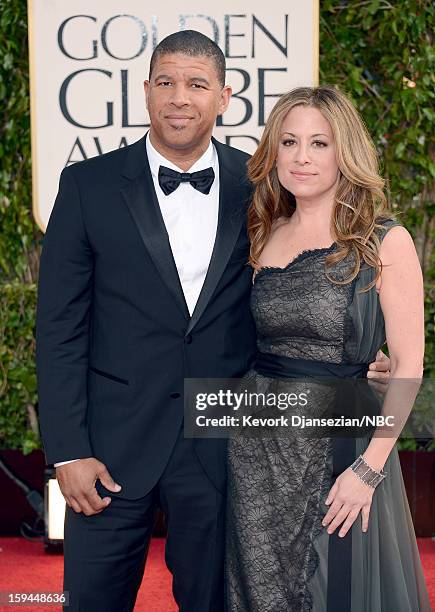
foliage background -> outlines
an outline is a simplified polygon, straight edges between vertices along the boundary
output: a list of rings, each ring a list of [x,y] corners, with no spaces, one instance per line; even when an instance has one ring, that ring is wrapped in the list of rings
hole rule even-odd
[[[362,114],[378,148],[389,185],[391,205],[413,235],[424,273],[426,288],[426,376],[435,376],[435,334],[434,197],[434,141],[432,133],[434,92],[432,33],[434,29],[434,7],[431,0],[403,0],[396,2],[381,0],[320,0],[320,82],[335,84],[349,94]],[[0,353],[0,447],[20,448],[26,453],[39,446],[35,409],[37,400],[34,361],[34,318],[38,265],[42,236],[33,220],[31,209],[31,168],[27,16],[26,0],[2,0],[0,12],[0,106]]]

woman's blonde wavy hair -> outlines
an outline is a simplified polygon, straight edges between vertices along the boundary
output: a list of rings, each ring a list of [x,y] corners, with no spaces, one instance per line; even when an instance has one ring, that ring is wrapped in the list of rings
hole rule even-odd
[[[273,109],[267,122],[258,148],[248,164],[248,175],[254,187],[253,199],[248,212],[248,231],[251,243],[249,263],[256,269],[260,269],[259,258],[270,235],[273,222],[280,217],[289,217],[293,214],[296,204],[294,196],[281,185],[278,179],[276,164],[282,124],[289,111],[298,105],[317,108],[329,123],[334,136],[337,162],[340,174],[332,217],[332,231],[339,249],[325,258],[327,268],[342,261],[350,255],[354,256],[355,266],[347,278],[335,279],[328,274],[331,281],[340,284],[348,284],[358,275],[363,260],[375,270],[375,277],[365,290],[374,286],[381,272],[382,266],[379,256],[380,239],[378,230],[382,228],[381,221],[395,218],[389,210],[385,192],[385,182],[379,174],[378,158],[374,144],[360,116],[348,98],[336,88],[329,86],[322,86],[317,88],[302,87],[294,89],[282,96]]]

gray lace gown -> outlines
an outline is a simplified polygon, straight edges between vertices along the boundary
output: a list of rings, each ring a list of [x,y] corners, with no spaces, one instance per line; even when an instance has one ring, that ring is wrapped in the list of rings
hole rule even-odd
[[[298,435],[275,438],[253,438],[239,434],[228,442],[228,494],[226,551],[226,599],[228,612],[427,612],[430,607],[396,448],[390,455],[385,468],[388,476],[375,490],[370,515],[368,533],[362,534],[360,516],[344,539],[329,535],[320,523],[327,510],[324,501],[336,477],[342,470],[334,470],[334,444],[331,438],[310,439]],[[376,289],[360,293],[373,277],[371,268],[363,269],[352,283],[341,286],[330,282],[325,275],[325,256],[338,247],[334,244],[328,248],[305,251],[284,268],[265,268],[257,274],[252,293],[252,310],[257,326],[259,352],[274,356],[322,363],[333,369],[341,364],[367,364],[374,360],[377,351],[385,342],[384,323]],[[245,376],[263,392],[277,382],[253,369]],[[357,438],[345,465],[349,465],[367,446],[369,438]],[[380,237],[396,222],[387,221]],[[346,262],[341,271],[346,273]]]

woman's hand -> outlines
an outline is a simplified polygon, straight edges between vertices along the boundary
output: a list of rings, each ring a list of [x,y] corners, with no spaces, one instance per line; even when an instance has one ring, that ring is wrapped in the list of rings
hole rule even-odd
[[[349,467],[337,478],[329,493],[325,502],[330,507],[322,522],[323,526],[328,527],[328,534],[332,534],[340,525],[342,525],[338,535],[344,537],[358,516],[361,510],[362,516],[362,531],[366,532],[368,528],[369,515],[374,489],[360,480]]]

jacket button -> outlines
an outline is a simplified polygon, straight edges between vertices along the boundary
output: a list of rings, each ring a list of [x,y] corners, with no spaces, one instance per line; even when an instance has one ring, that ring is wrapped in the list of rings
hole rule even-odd
[[[181,397],[181,394],[177,392],[174,392],[170,394],[170,398],[175,399],[177,399]]]
[[[186,344],[191,344],[193,339],[192,340],[192,336],[189,334],[186,336],[185,336],[184,340]]]

